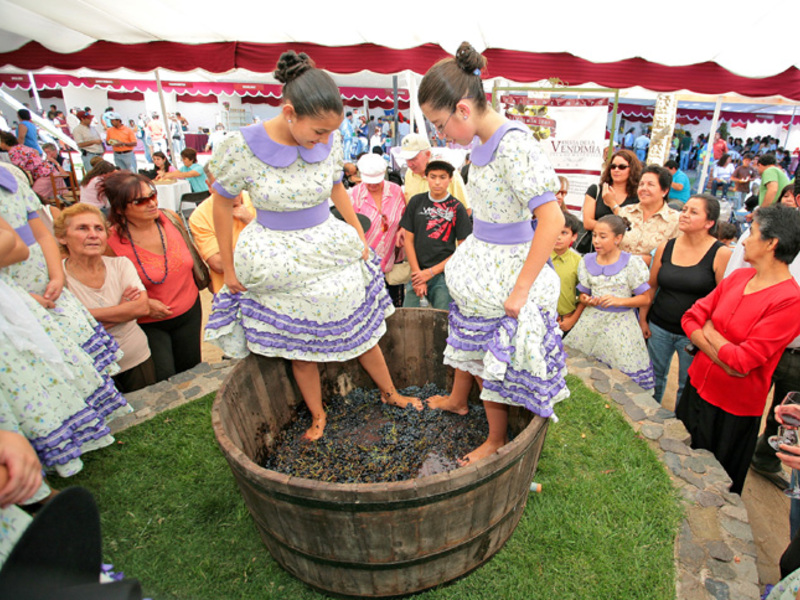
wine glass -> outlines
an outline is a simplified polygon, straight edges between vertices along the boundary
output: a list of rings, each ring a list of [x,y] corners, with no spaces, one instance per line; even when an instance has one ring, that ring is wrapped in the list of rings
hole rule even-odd
[[[789,392],[781,403],[784,408],[779,411],[783,426],[779,427],[779,436],[772,436],[767,440],[774,449],[779,450],[780,444],[800,447],[800,432],[797,431],[800,426],[800,405],[800,392],[796,391]],[[800,499],[800,478],[793,478],[794,482],[793,487],[784,491],[785,495],[793,499]]]
[[[797,428],[800,427],[800,406],[797,410],[790,411],[781,410],[781,418],[784,424],[778,427],[778,435],[768,437],[768,442],[772,448],[778,451],[780,444],[797,445]],[[787,393],[780,406],[800,405],[800,392],[792,391]]]

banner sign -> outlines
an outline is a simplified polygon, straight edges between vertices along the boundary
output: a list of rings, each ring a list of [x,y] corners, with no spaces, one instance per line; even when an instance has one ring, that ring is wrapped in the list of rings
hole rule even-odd
[[[529,126],[558,174],[567,178],[569,182],[569,191],[565,201],[568,208],[579,216],[587,188],[598,183],[602,170],[607,142],[605,137],[609,102],[608,98],[550,98],[515,95],[501,95],[500,100],[509,119],[519,121]]]

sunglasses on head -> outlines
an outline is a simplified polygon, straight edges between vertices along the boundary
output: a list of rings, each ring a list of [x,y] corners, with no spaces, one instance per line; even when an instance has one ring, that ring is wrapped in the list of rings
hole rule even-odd
[[[157,192],[154,188],[150,195],[141,197],[130,201],[129,203],[135,206],[139,206],[144,204],[149,203],[155,199],[157,199]]]
[[[612,170],[624,170],[630,167],[628,166],[630,165],[624,164],[616,163],[612,163],[609,168]]]

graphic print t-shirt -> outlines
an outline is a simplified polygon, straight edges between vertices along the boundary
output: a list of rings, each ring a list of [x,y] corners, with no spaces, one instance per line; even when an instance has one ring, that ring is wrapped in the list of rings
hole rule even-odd
[[[441,262],[453,254],[456,248],[456,241],[464,240],[472,231],[472,225],[466,209],[462,203],[451,195],[439,201],[432,201],[429,192],[412,196],[399,225],[414,235],[414,247],[421,270],[429,268]]]

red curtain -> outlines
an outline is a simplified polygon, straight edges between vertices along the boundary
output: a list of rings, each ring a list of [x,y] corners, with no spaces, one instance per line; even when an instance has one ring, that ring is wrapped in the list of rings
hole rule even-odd
[[[365,69],[380,73],[391,73],[409,69],[416,72],[425,72],[434,62],[448,55],[438,45],[428,44],[405,50],[397,50],[371,44],[336,47],[294,43],[266,44],[231,42],[192,45],[169,42],[155,42],[129,45],[100,41],[76,53],[58,54],[33,41],[14,51],[0,54],[0,64],[31,70],[48,66],[71,71],[83,67],[104,71],[125,67],[137,71],[148,72],[160,67],[182,72],[200,68],[217,73],[240,67],[263,73],[272,71],[280,53],[288,49],[307,52],[321,67],[336,73],[354,73]],[[533,53],[489,48],[484,54],[488,60],[487,76],[502,76],[522,83],[555,77],[570,85],[578,85],[590,82],[609,87],[620,88],[639,86],[656,91],[670,91],[688,89],[698,93],[715,94],[733,92],[752,97],[780,95],[800,102],[800,70],[793,67],[776,76],[756,78],[738,76],[712,62],[683,66],[666,66],[636,58],[609,63],[594,63],[566,53]]]

